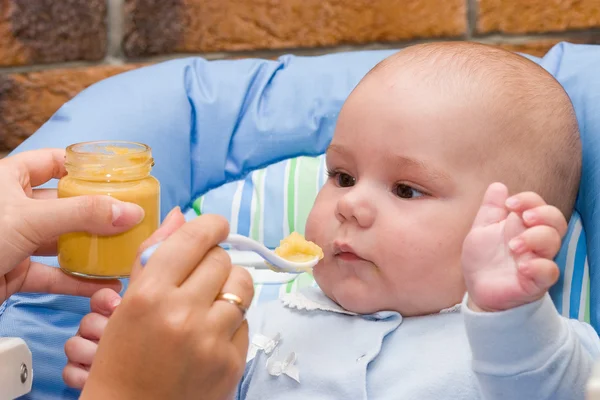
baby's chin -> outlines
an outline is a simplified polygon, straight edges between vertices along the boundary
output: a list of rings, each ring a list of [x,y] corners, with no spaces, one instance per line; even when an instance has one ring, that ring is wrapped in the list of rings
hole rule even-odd
[[[362,301],[359,299],[350,297],[350,298],[339,296],[340,300],[333,300],[343,308],[348,311],[359,314],[364,315],[368,315],[373,314],[380,311],[387,311],[382,307],[378,307],[374,304],[370,304],[367,299],[367,301]]]
[[[324,294],[344,309],[351,312],[359,314],[372,314],[376,312],[385,310],[382,304],[378,304],[378,299],[373,295],[374,289],[356,277],[348,279],[336,279],[323,268],[323,264],[321,263],[314,268],[313,272],[315,280]]]
[[[395,302],[391,302],[392,294],[384,289],[368,283],[355,276],[339,276],[339,271],[335,271],[335,266],[327,267],[322,261],[313,270],[315,280],[325,295],[344,309],[357,314],[367,315],[382,311],[391,311],[398,312],[404,317],[414,317],[439,313],[443,309],[452,307],[460,303],[465,292],[459,290],[440,299],[439,293],[422,293],[422,298],[403,302],[399,299]]]

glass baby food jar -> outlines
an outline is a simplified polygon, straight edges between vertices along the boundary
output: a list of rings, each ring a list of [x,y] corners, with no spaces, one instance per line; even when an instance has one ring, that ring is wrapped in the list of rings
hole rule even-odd
[[[140,245],[159,227],[160,187],[158,180],[149,175],[154,164],[150,147],[140,143],[121,141],[98,141],[73,144],[66,149],[65,167],[68,174],[58,182],[58,197],[63,198],[84,195],[108,195],[120,200],[137,204],[146,211],[143,221],[127,232],[111,236],[100,236],[82,232],[61,235],[58,240],[58,259],[61,269],[70,274],[91,278],[120,278],[129,276]]]

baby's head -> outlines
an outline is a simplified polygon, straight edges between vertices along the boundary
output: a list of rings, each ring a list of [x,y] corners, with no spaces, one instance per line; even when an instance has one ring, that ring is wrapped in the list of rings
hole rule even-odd
[[[434,313],[460,302],[465,292],[460,263],[462,245],[480,205],[483,194],[490,183],[498,181],[507,185],[511,194],[535,190],[549,203],[556,206],[569,218],[573,208],[579,185],[581,154],[577,122],[569,97],[552,76],[536,64],[518,55],[492,47],[469,43],[441,43],[410,47],[381,62],[360,83],[348,98],[340,113],[336,130],[326,156],[330,176],[318,196],[307,223],[306,237],[323,248],[325,258],[313,269],[317,283],[328,296],[350,311],[370,313],[382,310],[396,310],[407,316]]]

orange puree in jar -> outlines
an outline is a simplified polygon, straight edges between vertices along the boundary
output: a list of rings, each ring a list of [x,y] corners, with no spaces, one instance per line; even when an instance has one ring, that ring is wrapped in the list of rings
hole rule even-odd
[[[275,253],[281,257],[290,261],[299,262],[305,262],[310,261],[317,257],[321,260],[323,257],[323,252],[321,248],[313,242],[305,240],[303,236],[296,232],[294,232],[280,242],[280,246],[275,249]]]
[[[129,276],[140,244],[159,227],[160,189],[159,181],[150,175],[154,161],[149,147],[139,143],[115,141],[78,143],[67,147],[65,165],[68,174],[60,180],[58,186],[58,194],[60,198],[84,195],[108,195],[123,201],[135,203],[141,206],[146,213],[142,222],[127,232],[112,236],[98,236],[83,232],[71,233],[60,236],[58,242],[58,260],[61,268],[68,273],[93,278],[116,278]]]

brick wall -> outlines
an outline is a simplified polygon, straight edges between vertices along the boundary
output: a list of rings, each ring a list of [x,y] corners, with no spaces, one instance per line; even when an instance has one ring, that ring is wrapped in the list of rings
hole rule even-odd
[[[396,48],[423,41],[458,39],[491,43],[513,50],[541,56],[554,44],[563,40],[578,43],[600,43],[600,0],[0,0],[0,153],[9,151],[31,134],[65,102],[90,84],[114,74],[146,64],[184,55],[197,54],[211,59],[233,57],[272,57],[289,52],[304,55],[358,49]]]

